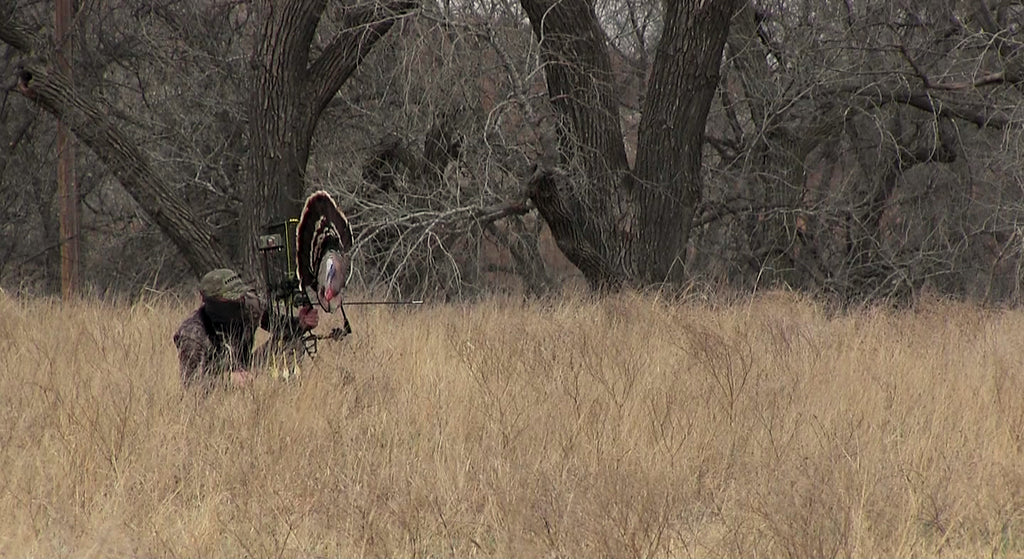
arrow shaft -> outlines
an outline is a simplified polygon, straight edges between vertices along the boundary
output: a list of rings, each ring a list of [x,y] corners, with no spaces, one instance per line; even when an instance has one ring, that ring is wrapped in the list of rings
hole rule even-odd
[[[351,306],[360,305],[418,305],[423,304],[423,300],[415,300],[413,301],[356,301],[354,302],[346,301],[342,304]]]

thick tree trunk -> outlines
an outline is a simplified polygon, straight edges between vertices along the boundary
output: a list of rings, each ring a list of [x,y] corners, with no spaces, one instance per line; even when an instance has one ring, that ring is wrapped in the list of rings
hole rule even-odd
[[[247,238],[238,244],[243,254],[236,255],[249,277],[257,277],[256,235],[270,222],[298,216],[305,195],[304,175],[314,130],[320,114],[380,38],[386,34],[398,18],[419,6],[416,0],[389,0],[357,4],[347,9],[345,29],[325,47],[315,61],[310,58],[310,47],[327,0],[262,0],[257,7],[261,35],[252,58],[254,73],[249,119],[251,142],[246,180],[238,189],[246,203],[241,232]],[[76,91],[44,61],[48,46],[27,26],[16,18],[13,6],[1,6],[0,11],[0,39],[25,55],[18,75],[20,92],[59,118],[108,166],[126,190],[183,254],[196,275],[230,263],[210,231],[173,193],[169,178],[158,174],[146,154],[105,115],[102,104]]]
[[[723,49],[734,5],[732,0],[665,1],[664,27],[651,70],[639,131],[635,171],[638,224],[632,254],[638,278],[643,284],[678,283],[683,279],[685,256],[693,216],[701,199],[701,157],[707,116],[718,81]]]
[[[252,59],[252,96],[249,105],[250,149],[248,161],[248,196],[251,206],[243,215],[242,235],[248,234],[248,242],[239,243],[250,270],[257,270],[255,243],[258,235],[268,223],[280,222],[291,217],[297,218],[301,210],[305,171],[313,129],[306,117],[311,100],[306,90],[307,69],[310,44],[325,2],[304,0],[280,2],[268,1],[256,2],[256,18],[262,25]]]
[[[542,51],[549,98],[562,118],[559,137],[560,162],[549,162],[534,178],[530,194],[539,212],[548,224],[559,248],[595,288],[614,287],[623,283],[630,275],[624,266],[624,250],[629,224],[628,166],[618,112],[619,101],[614,93],[614,77],[606,45],[606,37],[589,2],[582,0],[559,1],[543,0],[521,0]],[[562,167],[569,172],[556,172],[553,163]]]
[[[392,0],[354,6],[346,14],[346,28],[312,61],[310,51],[315,31],[327,2],[323,0],[295,0],[279,1],[263,0],[257,3],[257,19],[262,22],[260,38],[251,60],[254,70],[250,120],[249,181],[251,208],[243,217],[243,232],[249,234],[250,242],[240,244],[245,250],[243,257],[250,270],[258,270],[254,241],[267,224],[299,217],[306,195],[305,174],[313,135],[320,114],[380,38],[384,36],[398,19],[419,6],[415,0]]]
[[[640,126],[635,170],[629,170],[619,121],[618,104],[606,37],[590,2],[583,0],[521,0],[541,48],[550,100],[561,117],[559,171],[545,164],[534,178],[531,198],[550,227],[558,246],[595,287],[614,287],[622,284],[649,285],[680,282],[691,222],[700,198],[700,168],[705,120],[718,79],[721,54],[735,1],[665,2],[664,28],[651,73]]]

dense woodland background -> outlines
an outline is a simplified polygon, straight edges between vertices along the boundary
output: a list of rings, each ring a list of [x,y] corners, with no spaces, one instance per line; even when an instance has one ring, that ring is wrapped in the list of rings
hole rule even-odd
[[[573,218],[604,212],[599,162],[613,159],[585,138],[580,123],[604,121],[621,140],[626,165],[605,167],[638,177],[649,163],[672,164],[676,143],[652,151],[643,132],[644,113],[670,112],[701,93],[684,82],[662,88],[672,53],[690,52],[686,24],[714,17],[707,1],[673,11],[670,27],[662,3],[649,0],[543,1],[298,2],[268,3],[227,0],[79,0],[74,7],[73,95],[46,105],[47,40],[52,48],[53,1],[1,0],[0,22],[0,286],[9,291],[44,295],[60,293],[60,242],[56,195],[55,110],[82,98],[99,110],[78,124],[79,136],[105,122],[135,148],[156,181],[224,258],[253,272],[251,231],[296,207],[296,191],[329,190],[349,215],[358,237],[354,282],[392,296],[472,297],[500,289],[545,295],[572,285],[618,284],[579,265],[618,266],[614,250],[591,261],[551,234],[552,212],[537,212],[537,177],[569,177],[557,192],[579,195]],[[717,64],[704,69],[697,57],[685,57],[684,70],[717,82],[695,160],[701,176],[686,179],[691,215],[680,217],[685,259],[665,279],[744,291],[783,286],[846,303],[886,299],[909,302],[924,290],[993,303],[1020,304],[1024,240],[1024,183],[1019,164],[1022,145],[1022,3],[1012,1],[758,0],[733,5],[719,57],[710,31],[706,50]],[[81,200],[81,275],[85,292],[131,298],[146,290],[190,287],[203,258],[187,258],[143,189],[125,184],[89,144],[75,147]],[[308,162],[272,170],[258,154],[276,153],[266,120],[286,97],[289,81],[260,82],[256,61],[274,59],[273,25],[292,4],[306,10],[305,56],[296,66],[315,76],[316,62],[337,54],[334,81],[293,105],[316,115],[301,122],[309,134]],[[581,120],[563,101],[589,87],[595,93],[594,121]],[[597,21],[599,28],[569,26],[561,32],[582,42],[551,43],[540,17],[556,22]],[[589,79],[564,96],[550,94],[558,71]],[[654,285],[650,276],[632,282],[637,262],[622,264],[624,283]],[[578,45],[596,45],[608,58],[587,59]],[[642,224],[642,212],[628,209],[612,216]],[[662,35],[684,38],[679,49]],[[559,12],[580,9],[587,19]]]

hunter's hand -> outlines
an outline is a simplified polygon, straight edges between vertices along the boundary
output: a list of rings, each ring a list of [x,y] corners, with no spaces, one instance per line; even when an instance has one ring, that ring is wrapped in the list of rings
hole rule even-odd
[[[298,312],[298,318],[300,326],[304,331],[312,330],[318,325],[319,319],[318,312],[316,308],[312,306],[304,306]]]

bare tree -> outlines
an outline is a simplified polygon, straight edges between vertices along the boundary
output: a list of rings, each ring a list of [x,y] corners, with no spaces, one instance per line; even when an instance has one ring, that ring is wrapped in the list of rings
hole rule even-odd
[[[7,146],[0,207],[0,274],[7,278],[44,278],[55,266],[51,172],[45,170],[53,124],[38,107],[61,112],[91,141],[80,157],[101,156],[104,165],[82,164],[88,261],[133,262],[149,257],[168,269],[199,269],[230,260],[252,266],[250,238],[264,223],[294,214],[309,188],[326,188],[352,213],[358,237],[358,279],[406,295],[473,296],[513,277],[529,293],[555,290],[572,262],[594,287],[704,280],[748,290],[778,286],[824,294],[845,302],[884,299],[910,300],[923,290],[1020,302],[1024,265],[1024,176],[1018,164],[1022,147],[1020,31],[1024,6],[1019,2],[768,0],[654,3],[638,0],[460,0],[430,2],[396,29],[413,5],[392,2],[242,3],[227,0],[113,1],[84,4],[75,21],[79,48],[75,88],[64,88],[51,72],[46,3],[10,2],[0,5],[0,54],[11,91],[0,108],[0,137]],[[140,267],[118,264],[92,274],[126,274]],[[136,201],[120,196],[108,168]]]
[[[634,165],[630,167],[624,142],[607,35],[600,24],[593,3],[582,0],[551,1],[522,0],[542,53],[549,97],[561,119],[557,154],[548,153],[533,179],[531,197],[562,250],[596,288],[626,284],[649,285],[681,282],[691,222],[701,198],[701,161],[705,120],[717,85],[722,51],[735,2],[725,1],[669,2],[664,4],[663,27],[644,91]]]
[[[315,31],[329,3],[315,0],[297,0],[288,2],[258,2],[254,6],[216,3],[191,8],[183,3],[137,7],[143,14],[158,14],[173,29],[186,30],[192,13],[215,11],[230,19],[250,21],[249,10],[253,10],[252,23],[257,26],[251,58],[236,58],[234,72],[247,76],[239,81],[246,89],[234,93],[248,106],[246,127],[241,131],[249,141],[247,167],[234,191],[243,204],[239,237],[252,239],[271,217],[296,215],[305,187],[303,180],[311,140],[320,113],[380,38],[393,26],[396,20],[416,7],[414,0],[347,4],[342,10],[343,23],[335,35],[318,38]],[[249,241],[236,242],[239,252],[231,256],[209,226],[176,193],[175,182],[182,179],[163,170],[121,119],[112,116],[120,112],[103,98],[91,95],[87,88],[73,87],[54,70],[52,46],[33,30],[40,27],[38,14],[13,2],[0,7],[0,39],[19,54],[15,74],[18,92],[67,123],[76,136],[105,163],[131,196],[181,252],[195,275],[233,260],[254,271],[256,261]],[[230,133],[239,134],[238,127],[224,130],[223,144],[239,146]]]
[[[696,228],[692,272],[718,278],[739,286],[783,286],[831,294],[844,301],[911,297],[926,286],[950,293],[994,296],[995,291],[992,274],[1012,271],[1020,184],[1016,173],[998,175],[1016,155],[1020,139],[1020,78],[1015,74],[1019,4],[1002,3],[997,15],[984,2],[961,6],[946,2],[850,2],[826,0],[798,4],[769,0],[747,2],[734,18],[729,37],[722,84],[708,125],[707,193]]]
[[[342,7],[340,28],[316,55],[313,39],[327,2],[306,0],[289,2],[261,2],[256,4],[257,16],[262,26],[252,64],[257,68],[249,117],[252,131],[249,164],[253,200],[269,200],[269,205],[254,204],[254,210],[245,215],[248,225],[243,231],[257,232],[272,217],[276,220],[299,214],[306,193],[305,172],[314,131],[323,111],[380,38],[389,31],[397,19],[408,13],[419,4],[414,0],[394,0],[349,5]],[[256,251],[246,251],[254,257]]]
[[[538,295],[558,288],[558,280],[539,248],[543,228],[526,193],[538,117],[534,114],[542,103],[538,92],[536,52],[517,4],[486,1],[425,5],[418,18],[376,51],[374,71],[361,72],[347,87],[350,95],[332,106],[325,122],[332,134],[319,136],[313,181],[328,189],[341,189],[341,203],[353,213],[357,228],[357,273],[366,284],[379,285],[393,295],[467,298],[492,290],[517,289]]]

